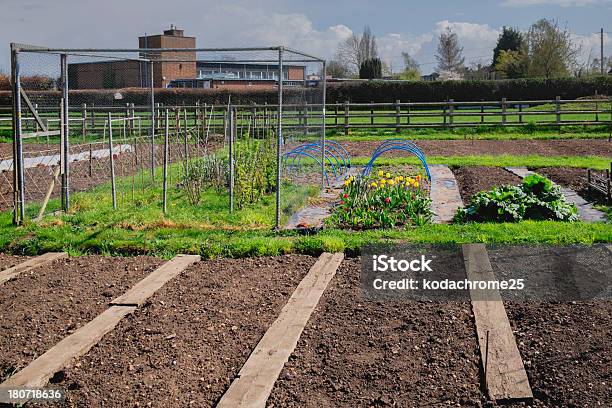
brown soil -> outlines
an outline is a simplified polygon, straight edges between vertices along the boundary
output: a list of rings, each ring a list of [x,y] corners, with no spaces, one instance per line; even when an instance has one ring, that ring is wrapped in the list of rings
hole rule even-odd
[[[474,194],[483,191],[490,190],[493,186],[512,185],[517,185],[521,184],[521,178],[500,167],[480,166],[468,166],[464,167],[459,167],[451,168],[457,181],[460,193],[463,201],[465,205],[469,205]]]
[[[364,299],[360,285],[360,259],[346,259],[340,267],[305,329],[295,351],[284,368],[268,402],[268,407],[362,407],[385,406],[411,407],[434,406],[480,406],[482,399],[479,386],[477,347],[469,302],[417,302],[385,300],[379,301]]]
[[[284,256],[235,260],[225,259],[198,263],[164,286],[145,306],[126,318],[94,348],[57,377],[60,385],[68,388],[68,396],[64,406],[89,407],[95,406],[116,407],[144,406],[165,407],[185,406],[204,407],[214,405],[226,390],[264,333],[276,318],[300,280],[314,263],[316,258],[304,256]]]
[[[122,293],[160,264],[161,260],[149,257],[119,258],[90,256],[77,258],[62,259],[20,275],[16,278],[0,286],[0,372],[0,383],[14,372],[22,368],[64,338],[105,310],[111,300]]]
[[[10,268],[16,265],[26,261],[29,257],[24,257],[12,255],[2,254],[0,254],[0,271],[3,270]]]
[[[611,376],[612,358],[612,323],[610,319],[612,312],[612,302],[606,301],[592,302],[555,303],[531,302],[506,302],[506,307],[528,375],[535,399],[534,405],[554,407],[597,407],[612,406],[612,380]]]
[[[589,191],[587,179],[587,170],[582,168],[560,167],[549,167],[547,168],[538,168],[533,170],[540,174],[545,176],[561,186],[569,188],[573,190],[588,201],[595,202],[606,203],[606,196],[596,191]],[[603,171],[593,171],[593,173],[602,176],[606,173]]]
[[[606,140],[582,139],[573,139],[569,140],[472,140],[419,140],[415,142],[418,147],[422,149],[426,156],[454,156],[477,155],[503,155],[507,154],[520,155],[565,156],[584,156],[588,155],[608,157],[612,157],[612,144]],[[368,156],[383,142],[379,141],[367,141],[357,142],[342,141],[341,143],[347,150],[351,156]],[[393,151],[387,153],[388,157],[402,157],[411,155],[406,152]]]

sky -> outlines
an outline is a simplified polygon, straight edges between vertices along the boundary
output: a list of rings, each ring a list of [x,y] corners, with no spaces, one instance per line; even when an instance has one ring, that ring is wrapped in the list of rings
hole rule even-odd
[[[138,35],[159,33],[173,24],[184,30],[186,34],[197,37],[197,47],[232,47],[285,45],[324,58],[332,58],[338,44],[354,32],[360,33],[367,23],[377,37],[380,57],[396,72],[402,68],[401,52],[409,52],[420,63],[423,74],[435,71],[435,52],[437,36],[449,26],[457,34],[464,51],[467,65],[490,63],[497,37],[503,26],[512,26],[524,30],[540,18],[554,19],[571,31],[584,59],[599,56],[599,29],[604,28],[605,55],[612,55],[612,0],[516,0],[462,1],[440,0],[431,1],[381,0],[376,1],[348,0],[233,0],[102,0],[0,0],[0,44],[4,44],[6,52],[0,55],[0,71],[8,72],[10,68],[9,42],[14,42],[65,48],[138,48]]]

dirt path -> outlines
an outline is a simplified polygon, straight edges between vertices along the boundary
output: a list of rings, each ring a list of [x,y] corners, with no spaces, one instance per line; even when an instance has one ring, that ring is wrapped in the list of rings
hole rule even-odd
[[[60,384],[69,389],[65,406],[76,407],[107,406],[119,407],[138,406],[168,407],[175,406],[205,407],[214,405],[226,390],[261,337],[276,317],[301,279],[317,259],[305,256],[274,257],[201,262],[191,267],[161,289],[146,306],[124,320],[95,347],[63,373]]]
[[[356,407],[389,406],[413,407],[430,406],[479,406],[482,397],[479,388],[477,347],[469,302],[443,302],[438,303],[364,300],[359,282],[360,270],[360,259],[346,259],[340,267],[305,329],[295,351],[281,374],[268,401],[269,407]],[[461,258],[447,259],[448,264],[460,267]]]
[[[20,275],[0,287],[0,378],[0,383],[14,372],[24,367],[55,344],[105,310],[112,299],[122,293],[164,261],[150,257],[118,258],[95,256],[86,257],[62,259]]]

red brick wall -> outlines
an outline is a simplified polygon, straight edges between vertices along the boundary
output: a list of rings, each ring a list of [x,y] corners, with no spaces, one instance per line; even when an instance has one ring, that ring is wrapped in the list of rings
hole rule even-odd
[[[106,62],[93,63],[69,64],[69,70],[68,74],[69,80],[70,89],[94,89],[117,88],[140,87],[141,73],[141,64],[137,61],[104,61]]]

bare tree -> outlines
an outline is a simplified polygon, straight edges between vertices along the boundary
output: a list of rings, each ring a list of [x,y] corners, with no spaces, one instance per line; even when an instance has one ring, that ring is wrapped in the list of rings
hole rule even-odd
[[[449,26],[445,31],[440,34],[436,57],[438,64],[438,70],[441,71],[455,72],[454,73],[461,71],[464,67],[465,58],[463,56],[463,48],[459,44],[457,35],[453,32]]]
[[[551,77],[568,76],[572,70],[576,65],[577,56],[580,50],[572,41],[570,31],[566,28],[559,27],[558,22],[545,19],[541,19],[532,25],[527,34],[527,42],[529,62],[529,76],[550,78]]]
[[[363,34],[359,35],[354,33],[338,46],[337,55],[336,59],[340,62],[353,74],[358,73],[361,66],[364,61],[376,58],[378,57],[377,48],[376,37],[373,35],[369,26],[365,26],[364,29]]]
[[[406,52],[402,52],[402,57],[404,64],[404,71],[418,71],[419,69],[419,65],[417,61],[408,53]]]
[[[350,76],[350,73],[346,66],[341,62],[335,59],[328,61],[326,69],[328,75],[334,78],[346,78]]]

